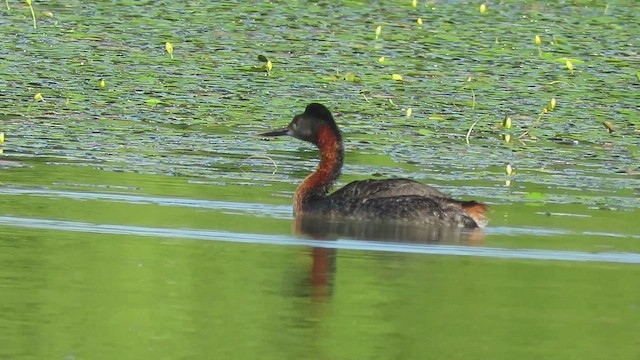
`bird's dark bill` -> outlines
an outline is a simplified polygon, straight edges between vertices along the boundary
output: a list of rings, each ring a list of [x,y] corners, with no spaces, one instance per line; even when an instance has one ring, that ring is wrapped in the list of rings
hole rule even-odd
[[[280,136],[287,135],[289,134],[289,130],[288,128],[284,128],[284,129],[277,130],[269,132],[259,134],[259,136],[271,137],[276,136]]]

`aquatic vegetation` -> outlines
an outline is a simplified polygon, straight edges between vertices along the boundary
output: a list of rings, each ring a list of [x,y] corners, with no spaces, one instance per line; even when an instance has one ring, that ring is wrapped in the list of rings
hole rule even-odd
[[[273,67],[273,65],[270,59],[269,59],[264,55],[260,54],[262,55],[258,55],[258,61],[265,63],[259,69],[266,72],[267,74],[268,75],[269,75]]]
[[[569,70],[572,75],[574,74],[574,68],[573,64],[569,59],[565,60],[565,65],[568,70]]]
[[[166,52],[170,55],[171,59],[174,59],[173,52],[174,51],[173,44],[169,42],[166,42],[165,44],[165,48]]]
[[[554,96],[549,102],[547,106],[543,107],[541,111],[536,119],[519,137],[521,139],[525,137],[526,136],[532,137],[531,133],[534,128],[539,125],[544,115],[555,109],[556,105],[556,99]]]
[[[534,43],[536,46],[538,50],[539,57],[542,58],[541,42],[542,44],[541,38],[539,35],[535,35],[534,39]]]
[[[272,3],[173,3],[162,8],[95,3],[88,7],[74,0],[64,6],[50,5],[57,22],[39,18],[38,32],[24,30],[26,12],[10,11],[3,17],[7,35],[0,42],[13,55],[0,65],[6,84],[4,111],[36,125],[29,127],[30,139],[48,138],[64,131],[107,151],[89,151],[106,169],[234,178],[238,160],[267,150],[267,145],[243,144],[241,135],[261,130],[289,115],[301,99],[325,101],[345,119],[345,131],[350,133],[348,146],[361,155],[361,166],[351,174],[371,171],[371,153],[385,153],[387,174],[430,178],[436,181],[460,179],[501,181],[505,158],[520,170],[518,181],[560,184],[561,178],[543,178],[537,171],[539,162],[573,162],[587,176],[615,176],[634,166],[631,157],[638,152],[627,144],[640,128],[634,110],[639,99],[629,88],[640,82],[631,45],[637,43],[638,22],[627,1],[610,7],[605,15],[590,3],[536,6],[519,3],[485,3],[482,17],[477,4],[466,6],[445,2],[379,2],[365,6],[354,2],[308,6],[299,2],[275,12]],[[49,155],[78,159],[86,157],[74,143],[56,139]],[[37,140],[28,140],[17,151],[27,153],[37,148]],[[273,158],[285,168],[290,154],[285,153]],[[626,160],[610,165],[611,150]],[[603,128],[603,120],[615,125],[613,136]],[[150,131],[163,141],[151,141],[143,134]],[[47,103],[29,96],[40,91]],[[119,147],[115,141],[126,137],[126,147]],[[511,120],[511,128],[500,125],[506,117]],[[190,136],[195,133],[205,134],[203,141]],[[589,33],[596,27],[600,32],[596,39]],[[140,156],[134,160],[124,156],[133,152]],[[165,55],[181,60],[167,62]],[[277,86],[272,77],[277,66]],[[7,134],[19,125],[10,124]],[[183,39],[178,46],[171,39]],[[29,63],[29,72],[20,71]]]
[[[37,29],[36,17],[32,2],[32,0],[25,0],[30,10],[33,22],[33,25],[34,29]],[[8,3],[7,4],[7,8],[9,8]]]

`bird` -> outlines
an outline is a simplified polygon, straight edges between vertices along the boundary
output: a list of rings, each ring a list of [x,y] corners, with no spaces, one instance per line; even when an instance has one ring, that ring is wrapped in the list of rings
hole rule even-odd
[[[293,201],[294,216],[308,216],[355,221],[367,221],[405,223],[420,225],[473,229],[486,226],[487,220],[485,213],[488,209],[487,205],[476,201],[468,201],[452,199],[433,187],[405,178],[371,179],[352,182],[331,193],[331,189],[340,175],[344,161],[344,146],[341,133],[330,110],[322,104],[312,103],[306,107],[304,112],[295,116],[286,128],[258,134],[263,137],[289,136],[315,145],[320,153],[320,161],[315,171],[306,177],[296,189]]]

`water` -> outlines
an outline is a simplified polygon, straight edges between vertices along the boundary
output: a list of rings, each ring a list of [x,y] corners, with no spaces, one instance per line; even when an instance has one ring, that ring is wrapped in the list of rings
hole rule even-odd
[[[338,359],[514,359],[637,359],[640,354],[640,287],[636,286],[640,268],[638,99],[637,58],[639,16],[634,2],[525,5],[517,3],[489,4],[489,13],[481,15],[477,6],[454,2],[417,4],[299,3],[250,3],[84,4],[68,0],[64,6],[35,3],[39,29],[33,30],[28,8],[16,3],[0,17],[6,35],[0,41],[5,52],[0,63],[0,131],[7,135],[0,151],[0,354],[3,359],[285,358]],[[419,234],[408,230],[352,226],[314,222],[303,227],[291,218],[291,197],[296,185],[316,166],[317,152],[307,145],[287,138],[268,142],[253,135],[285,124],[311,100],[329,104],[346,135],[346,166],[340,184],[369,177],[403,176],[429,183],[452,195],[490,204],[490,226],[481,234]],[[559,103],[531,129],[532,137],[521,137],[553,96]],[[269,77],[260,70],[257,54],[265,54],[275,65]],[[499,128],[505,114],[513,117],[513,129]],[[174,43],[174,61],[163,51],[166,40]],[[543,37],[540,55],[532,39],[536,33]],[[611,134],[600,123],[606,119],[617,127]],[[576,70],[570,75],[565,58],[571,59]],[[359,82],[344,80],[347,72],[359,77]],[[404,75],[402,83],[390,79],[392,73]],[[381,39],[375,39],[375,26],[382,25]],[[476,119],[468,143],[464,137]],[[516,174],[504,175],[507,163]],[[32,101],[41,92],[46,102]]]

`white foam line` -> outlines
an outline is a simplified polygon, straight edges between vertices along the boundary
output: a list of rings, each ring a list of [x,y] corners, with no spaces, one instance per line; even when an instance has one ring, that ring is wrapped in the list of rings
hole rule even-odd
[[[337,249],[404,253],[463,256],[516,259],[569,261],[586,262],[605,262],[635,264],[640,264],[640,253],[626,253],[604,252],[593,253],[576,251],[525,249],[509,249],[473,246],[444,245],[405,243],[380,242],[340,239],[336,240],[314,240],[285,236],[238,233],[204,230],[159,228],[103,224],[95,224],[80,222],[0,216],[0,225],[27,228],[91,233],[174,238],[242,243],[318,247]]]

